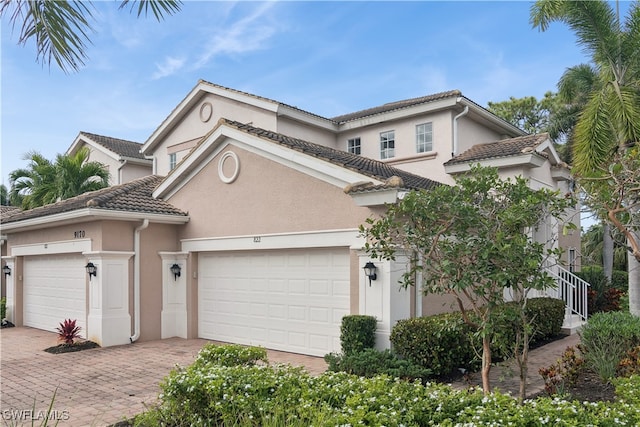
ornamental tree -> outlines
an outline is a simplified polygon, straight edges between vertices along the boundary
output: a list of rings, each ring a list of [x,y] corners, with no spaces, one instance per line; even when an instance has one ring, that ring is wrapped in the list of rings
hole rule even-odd
[[[398,253],[408,254],[411,260],[400,283],[405,287],[416,285],[416,278],[422,278],[421,286],[425,294],[451,294],[466,323],[476,329],[482,340],[482,380],[484,393],[490,393],[491,342],[497,320],[496,307],[505,302],[505,291],[509,290],[520,309],[509,312],[510,320],[519,324],[518,342],[512,347],[520,357],[521,397],[524,397],[527,371],[527,355],[531,320],[522,315],[530,289],[542,290],[555,285],[553,279],[545,272],[544,265],[559,259],[560,251],[552,241],[537,241],[532,238],[538,228],[547,227],[557,230],[558,221],[574,202],[573,198],[547,189],[535,190],[529,187],[528,181],[520,177],[504,180],[499,178],[497,169],[474,166],[470,172],[456,179],[457,186],[443,185],[428,191],[412,191],[396,204],[389,205],[385,214],[378,218],[370,218],[359,230],[368,239],[364,249],[374,258],[394,260]]]

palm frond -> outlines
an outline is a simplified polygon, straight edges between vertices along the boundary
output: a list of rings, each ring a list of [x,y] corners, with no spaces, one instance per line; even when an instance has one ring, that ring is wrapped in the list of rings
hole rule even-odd
[[[160,21],[164,19],[165,15],[171,15],[176,13],[181,10],[182,1],[176,0],[123,0],[118,9],[122,9],[130,4],[130,11],[133,11],[137,2],[137,16],[139,17],[142,15],[148,16],[150,11],[154,16],[156,20]]]
[[[76,71],[82,66],[87,58],[85,52],[87,43],[91,43],[87,34],[93,30],[89,22],[92,17],[90,3],[78,1],[20,0],[8,1],[3,4],[2,10],[3,14],[11,7],[15,8],[9,19],[14,30],[18,23],[22,23],[18,43],[23,45],[32,39],[35,43],[37,52],[36,61],[50,65],[53,59],[64,72]]]
[[[609,158],[617,146],[613,129],[609,120],[608,113],[607,94],[600,91],[594,93],[587,103],[576,124],[573,156],[574,160],[574,169],[577,174],[585,176],[592,174]]]

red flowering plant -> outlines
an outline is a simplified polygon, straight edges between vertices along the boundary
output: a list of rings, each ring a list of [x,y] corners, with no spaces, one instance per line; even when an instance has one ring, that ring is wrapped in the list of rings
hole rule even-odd
[[[59,325],[56,329],[58,333],[59,339],[68,345],[73,345],[76,339],[81,337],[80,333],[81,327],[76,325],[76,320],[67,319],[62,322]]]

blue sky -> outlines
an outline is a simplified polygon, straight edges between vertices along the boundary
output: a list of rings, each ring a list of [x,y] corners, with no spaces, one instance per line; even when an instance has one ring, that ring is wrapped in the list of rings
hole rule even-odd
[[[563,24],[553,24],[546,33],[530,28],[528,1],[313,2],[185,2],[181,12],[159,23],[153,19],[136,18],[126,10],[118,10],[119,1],[96,2],[94,29],[87,52],[90,59],[80,72],[66,75],[54,66],[49,68],[36,63],[34,45],[17,46],[17,36],[3,17],[1,48],[1,182],[8,186],[8,172],[27,165],[22,158],[27,151],[36,150],[49,158],[66,151],[80,131],[143,142],[200,79],[277,100],[328,117],[399,100],[455,89],[484,107],[487,102],[532,95],[541,98],[546,91],[555,90],[557,81],[566,68],[586,61],[572,34]]]

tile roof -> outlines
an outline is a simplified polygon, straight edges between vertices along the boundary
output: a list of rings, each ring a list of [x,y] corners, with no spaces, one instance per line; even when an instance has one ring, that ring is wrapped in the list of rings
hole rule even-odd
[[[398,101],[367,109],[355,112],[334,117],[331,120],[338,123],[342,123],[366,117],[373,115],[391,111],[398,110],[421,104],[427,103],[443,99],[462,96],[462,93],[458,90],[453,90],[425,96]]]
[[[156,175],[151,175],[123,184],[109,187],[99,190],[87,193],[55,203],[28,210],[24,210],[1,219],[1,223],[4,224],[56,214],[64,213],[87,208],[98,209],[108,211],[133,212],[164,215],[187,216],[187,214],[179,210],[169,203],[152,197],[153,191],[163,178]]]
[[[321,159],[345,168],[368,176],[381,181],[386,181],[395,176],[401,178],[404,189],[430,189],[442,184],[440,183],[399,169],[388,165],[380,161],[302,140],[234,121],[223,119],[220,122],[245,132],[271,141],[289,148]]]
[[[397,110],[417,105],[431,102],[452,97],[459,97],[463,94],[458,90],[453,90],[420,97],[397,101],[355,112],[349,113],[331,118],[324,117],[319,115],[279,101],[231,88],[220,85],[203,80],[198,81],[207,85],[251,97],[256,99],[284,106],[297,110],[308,115],[333,122],[338,124],[372,115],[390,111]]]
[[[546,132],[541,134],[529,135],[486,143],[474,145],[469,149],[446,162],[445,165],[450,165],[464,163],[495,158],[499,158],[515,156],[527,153],[534,152],[536,147],[550,138]]]
[[[20,207],[10,206],[0,206],[0,217],[3,218],[16,213],[20,211]]]
[[[142,144],[136,142],[110,137],[94,134],[87,132],[81,131],[80,134],[101,145],[111,151],[121,156],[130,158],[141,159],[145,159],[145,156],[140,151]]]

